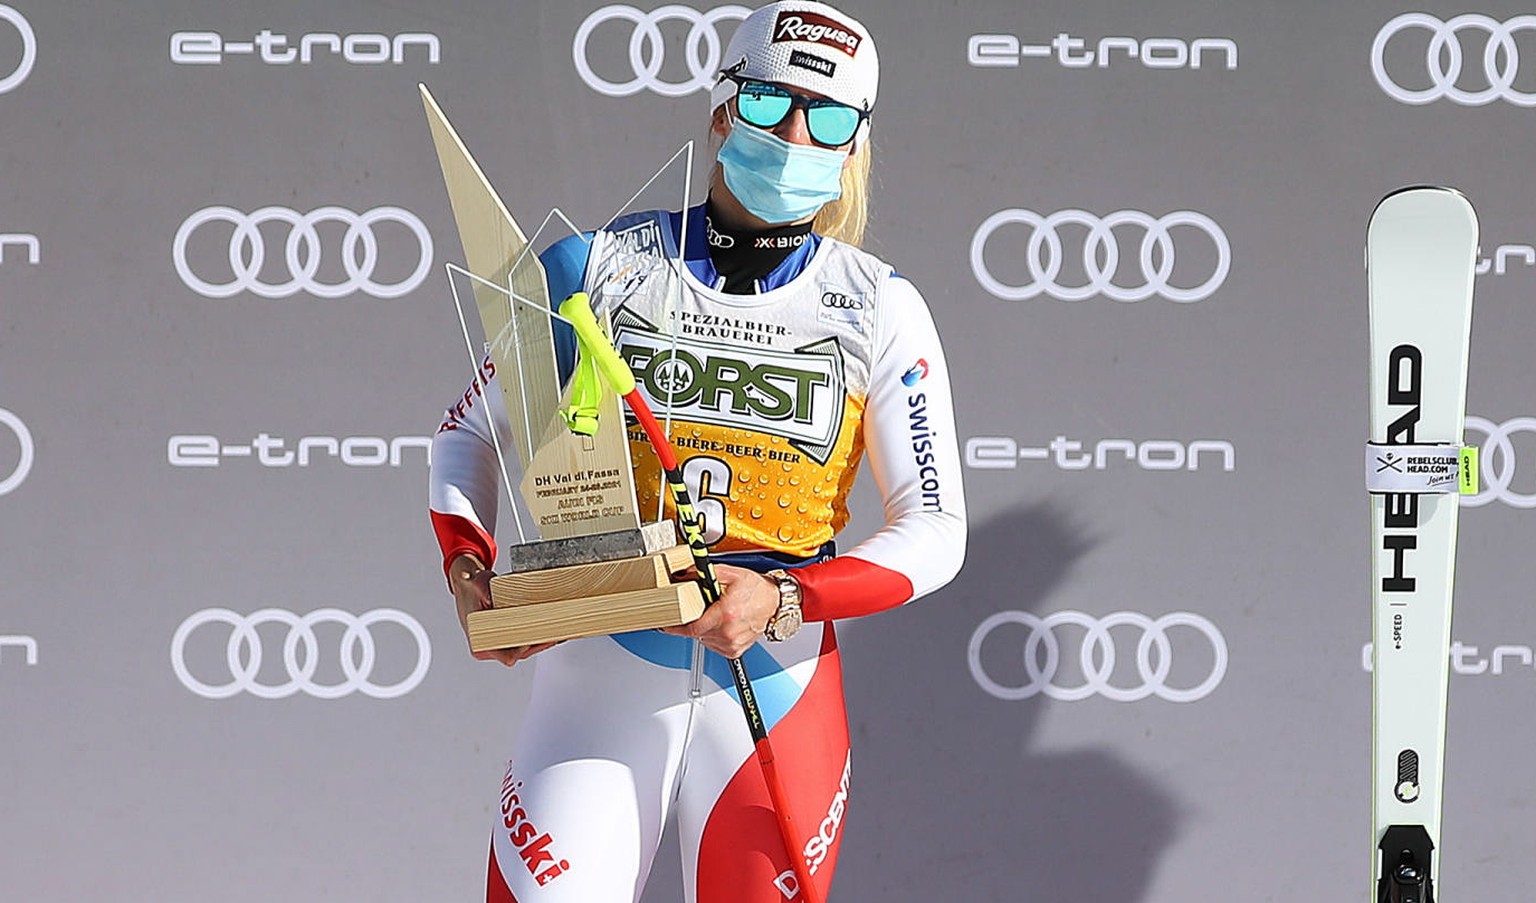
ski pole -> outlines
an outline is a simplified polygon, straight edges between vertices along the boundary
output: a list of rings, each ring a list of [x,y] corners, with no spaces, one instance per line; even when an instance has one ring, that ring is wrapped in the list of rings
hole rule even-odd
[[[637,386],[632,372],[598,325],[585,293],[577,292],[560,304],[559,314],[575,328],[581,354],[590,358],[610,386],[620,395],[637,418],[660,461],[684,537],[692,554],[706,605],[718,601],[722,592],[711,563],[701,528],[671,444]],[[729,659],[730,670],[751,735],[783,841],[802,900],[819,903],[819,897],[813,885],[804,858],[798,853],[794,824],[761,711],[741,657]]]

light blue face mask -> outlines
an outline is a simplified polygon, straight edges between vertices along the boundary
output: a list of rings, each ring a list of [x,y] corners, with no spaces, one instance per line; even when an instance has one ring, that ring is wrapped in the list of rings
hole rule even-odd
[[[749,212],[765,222],[776,225],[803,219],[841,195],[840,176],[848,152],[790,143],[766,131],[735,121],[717,155],[727,187]]]

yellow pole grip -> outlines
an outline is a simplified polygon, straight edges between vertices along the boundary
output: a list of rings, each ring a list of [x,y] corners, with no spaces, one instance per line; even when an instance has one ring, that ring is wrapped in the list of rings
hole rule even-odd
[[[588,294],[578,291],[560,304],[559,314],[573,325],[583,353],[589,354],[608,383],[621,396],[629,394],[635,387],[635,380],[631,370],[618,354],[598,323],[591,309]]]

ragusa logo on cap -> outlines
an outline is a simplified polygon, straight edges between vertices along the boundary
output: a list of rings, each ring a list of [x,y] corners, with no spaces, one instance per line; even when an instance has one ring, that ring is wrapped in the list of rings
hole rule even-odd
[[[863,37],[836,20],[811,12],[784,11],[779,14],[774,25],[772,42],[793,41],[813,42],[836,48],[851,57],[855,55]]]

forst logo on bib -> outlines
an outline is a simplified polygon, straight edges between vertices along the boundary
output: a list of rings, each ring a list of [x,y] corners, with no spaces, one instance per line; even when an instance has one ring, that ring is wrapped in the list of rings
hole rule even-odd
[[[855,56],[863,37],[836,20],[815,13],[786,11],[780,13],[774,24],[772,42],[799,41],[821,44],[838,50],[851,57]]]
[[[789,351],[717,344],[684,335],[674,338],[659,332],[639,318],[622,310],[615,318],[615,347],[634,373],[638,386],[658,411],[670,408],[675,417],[706,424],[743,428],[783,438],[818,463],[825,464],[837,442],[846,403],[846,385],[841,348],[834,339],[826,339]],[[752,330],[750,323],[713,315],[692,314],[683,331],[720,335]]]

